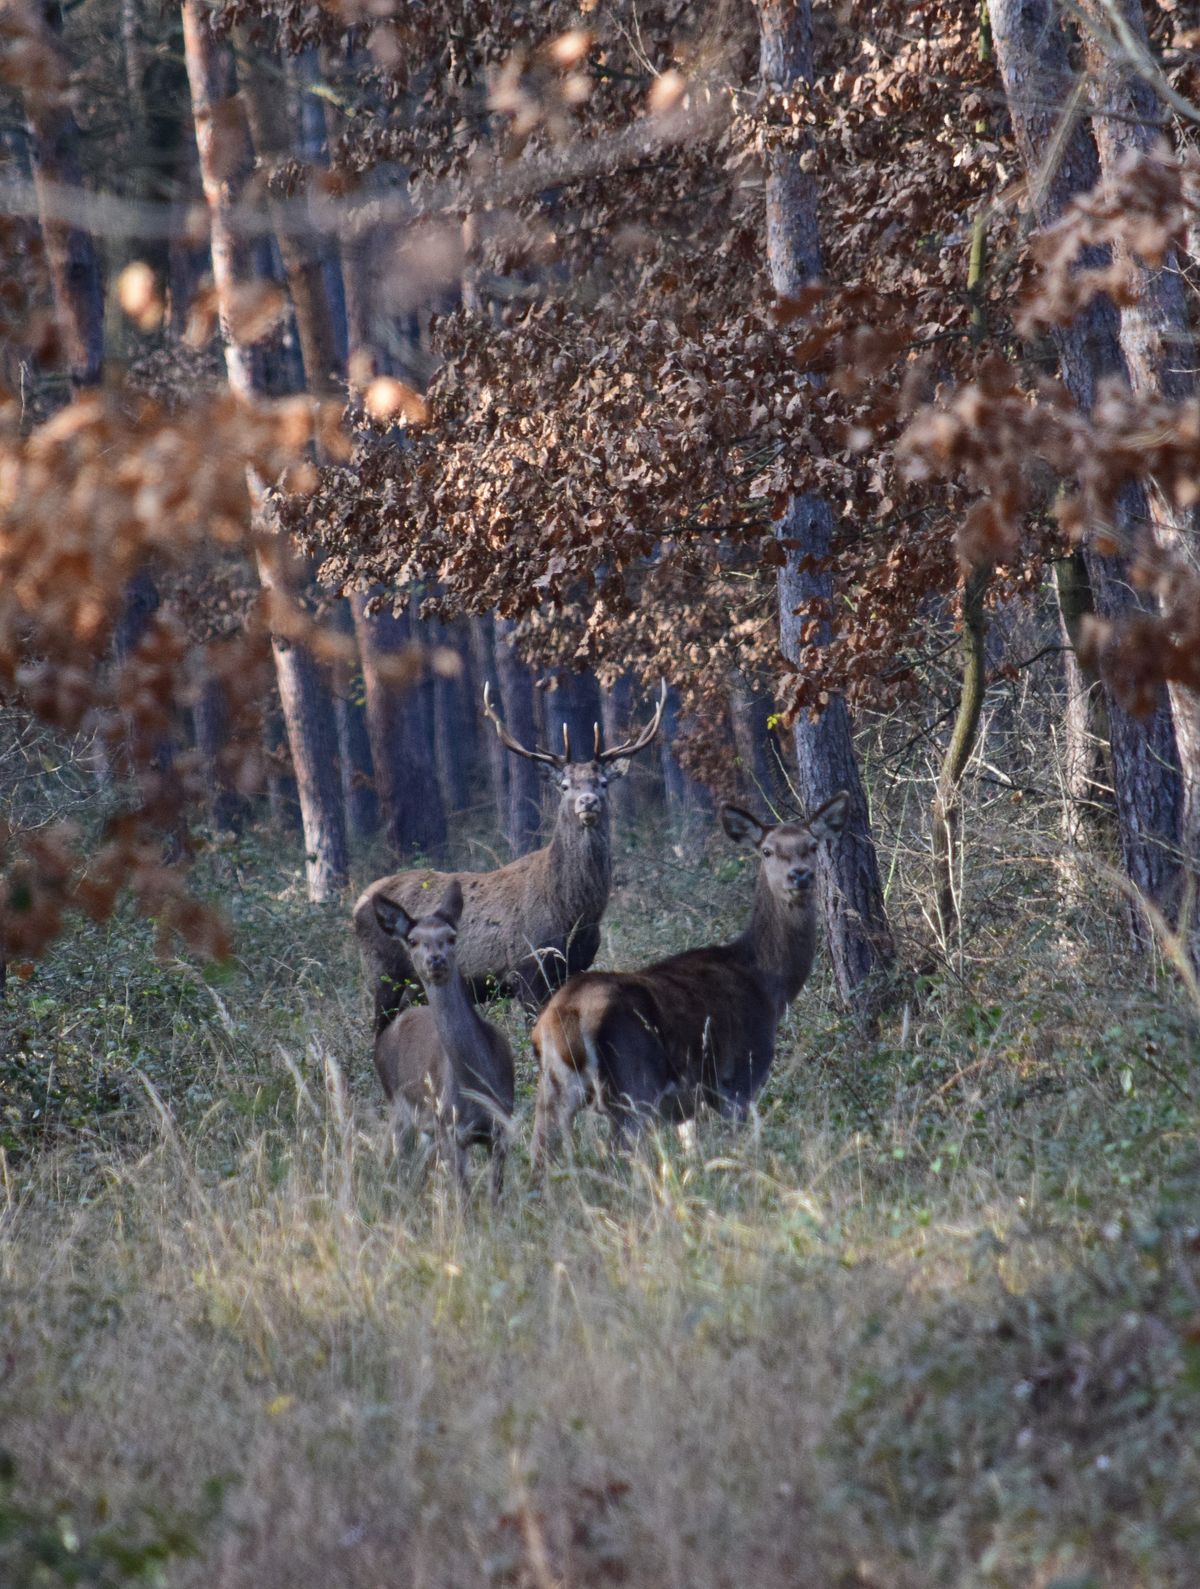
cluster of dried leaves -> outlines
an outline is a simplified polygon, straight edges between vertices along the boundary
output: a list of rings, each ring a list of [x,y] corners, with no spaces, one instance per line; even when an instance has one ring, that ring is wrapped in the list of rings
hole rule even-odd
[[[124,648],[118,643],[130,587],[145,572],[203,580],[205,567],[234,547],[250,553],[247,471],[272,479],[309,468],[309,448],[319,432],[327,448],[341,445],[340,404],[317,406],[304,399],[249,406],[225,392],[174,415],[153,402],[97,392],[82,396],[25,434],[18,402],[10,397],[0,405],[0,688],[21,698],[41,721],[67,734],[93,735],[111,771],[119,799],[98,842],[74,828],[5,835],[5,882],[0,904],[0,939],[10,956],[36,956],[55,935],[68,904],[102,920],[112,911],[119,889],[127,886],[167,939],[174,931],[207,956],[227,952],[227,931],[218,913],[188,896],[185,870],[164,860],[164,839],[185,845],[190,804],[205,797],[205,768],[176,742],[182,714],[205,679],[219,681],[233,726],[222,772],[229,785],[249,794],[260,786],[263,771],[259,715],[270,696],[272,633],[300,641],[328,660],[349,662],[347,638],[324,630],[288,594],[285,578],[257,598],[247,623],[205,644],[194,639],[168,605],[161,606]],[[258,550],[281,567],[287,562],[282,547],[270,538]]]

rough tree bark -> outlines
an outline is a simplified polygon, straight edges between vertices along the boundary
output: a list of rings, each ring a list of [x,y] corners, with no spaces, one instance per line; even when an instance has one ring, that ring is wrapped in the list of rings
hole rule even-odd
[[[1049,0],[989,0],[993,40],[1016,140],[1028,175],[1034,216],[1044,226],[1056,220],[1074,195],[1091,189],[1100,177],[1096,145],[1085,123],[1064,123],[1073,80],[1064,35]],[[1145,721],[1132,718],[1106,689],[1116,807],[1123,862],[1129,878],[1144,895],[1170,906],[1176,882],[1181,799],[1175,738],[1167,700]],[[1108,298],[1099,298],[1054,336],[1064,381],[1082,410],[1091,411],[1101,379],[1128,374],[1120,343],[1118,314]],[[1123,558],[1102,556],[1090,542],[1083,549],[1095,610],[1103,619],[1121,618],[1140,607]],[[1149,512],[1141,485],[1130,485],[1118,505],[1118,528],[1126,544],[1133,545]],[[1146,929],[1141,912],[1131,908],[1127,914],[1134,941],[1145,943]],[[1089,250],[1080,259],[1080,267],[1095,268],[1108,262],[1102,252]]]
[[[1093,1],[1082,9],[1085,60],[1096,91],[1093,131],[1103,177],[1114,178],[1123,162],[1152,152],[1162,135],[1158,122],[1164,110],[1151,86],[1124,55],[1128,49],[1148,58],[1149,46],[1141,0],[1109,0],[1102,8]],[[1123,260],[1133,277],[1137,300],[1122,305],[1119,317],[1120,346],[1133,390],[1181,401],[1195,397],[1194,338],[1188,312],[1179,260],[1172,249],[1155,269],[1126,252]],[[1200,698],[1183,686],[1168,686],[1182,781],[1181,839],[1189,870],[1195,876],[1200,860]],[[1174,508],[1157,490],[1150,490],[1148,504],[1153,534],[1160,545],[1189,553],[1194,561],[1194,514]],[[1125,38],[1112,36],[1115,21]]]
[[[744,678],[739,677],[731,684],[729,709],[738,761],[741,787],[747,799],[765,806],[772,811],[784,811],[790,798],[779,754],[779,747],[770,725],[772,704],[769,698],[755,691]]]
[[[605,744],[611,746],[619,745],[628,737],[634,722],[634,686],[632,676],[627,673],[617,678],[611,687],[601,691],[601,722]],[[641,771],[643,758],[635,758],[628,775],[609,783],[609,801],[614,823],[627,830],[636,820],[641,802],[639,774],[644,775]]]
[[[262,373],[252,348],[240,344],[232,330],[229,310],[238,289],[252,279],[248,256],[229,224],[229,211],[251,170],[251,155],[248,130],[243,139],[245,151],[242,160],[230,159],[229,136],[237,108],[232,96],[233,80],[228,51],[213,38],[198,0],[184,0],[182,7],[185,57],[190,85],[201,176],[210,216],[212,273],[217,294],[228,379],[233,390],[250,400],[262,392]],[[310,898],[320,901],[337,896],[348,885],[348,855],[337,758],[336,732],[332,704],[313,657],[301,647],[272,640],[280,698],[298,788],[305,839],[307,881]],[[269,589],[274,576],[265,553],[258,554],[260,580]],[[218,117],[223,118],[218,138]]]
[[[426,625],[430,640],[442,653],[452,653],[460,658],[459,672],[454,673],[439,663],[434,669],[432,681],[434,712],[433,744],[444,805],[449,812],[462,812],[470,803],[470,774],[477,742],[477,720],[469,689],[469,678],[463,655],[461,627],[432,622]]]
[[[421,704],[417,688],[396,689],[383,674],[382,659],[401,650],[411,642],[406,619],[387,610],[368,616],[368,595],[358,593],[350,598],[363,673],[366,713],[378,797],[382,806],[386,837],[396,855],[418,852],[439,859],[446,843],[446,822],[436,775],[421,721]]]
[[[47,218],[46,190],[61,187],[77,190],[82,186],[79,152],[79,132],[68,95],[69,71],[58,40],[62,19],[60,5],[43,0],[26,13],[26,20],[38,29],[42,46],[52,55],[58,68],[58,80],[24,93],[31,163],[41,211],[41,228],[57,319],[71,385],[76,390],[96,385],[100,381],[103,357],[103,293],[100,263],[91,235],[73,225]]]
[[[820,851],[819,890],[834,971],[842,998],[867,1014],[879,998],[880,976],[894,963],[895,949],[887,918],[866,800],[854,752],[848,711],[844,698],[834,697],[816,722],[800,717],[794,729],[799,793],[810,810],[844,789],[851,797],[845,830],[837,845]],[[788,142],[769,150],[766,165],[766,244],[772,287],[781,297],[794,297],[821,273],[817,187],[800,144]],[[778,576],[783,655],[796,664],[801,657],[801,614],[832,594],[832,578],[824,566],[830,554],[833,520],[829,504],[816,495],[793,497],[777,532],[781,540],[794,543]],[[761,39],[760,76],[762,84],[787,89],[813,81],[811,0],[757,0]],[[812,558],[822,563],[821,572],[810,572]]]
[[[485,683],[489,685],[492,699],[500,700],[493,618],[489,614],[473,616],[468,622],[475,683],[477,694],[472,704],[476,709]],[[483,737],[486,750],[489,778],[495,810],[497,829],[507,837],[509,816],[509,754],[495,733],[486,732]]]
[[[511,735],[524,745],[532,747],[537,741],[531,672],[518,656],[512,641],[513,622],[498,618],[494,620],[495,660],[503,719]],[[514,855],[526,854],[538,846],[541,823],[541,779],[536,765],[524,757],[508,756],[508,815],[505,831]]]
[[[1112,816],[1111,770],[1107,764],[1110,740],[1104,695],[1098,679],[1082,667],[1077,651],[1084,617],[1095,611],[1083,553],[1078,548],[1055,563],[1054,572],[1066,688],[1065,769],[1066,808],[1064,834],[1070,844],[1081,844],[1105,812]]]

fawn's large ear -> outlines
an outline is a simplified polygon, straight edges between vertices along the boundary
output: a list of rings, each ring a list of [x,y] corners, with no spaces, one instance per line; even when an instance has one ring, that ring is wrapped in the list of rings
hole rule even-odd
[[[848,812],[850,797],[848,791],[840,791],[816,811],[807,824],[814,837],[818,840],[838,836],[843,829]]]
[[[463,894],[460,882],[455,878],[447,886],[441,899],[434,912],[452,927],[457,927],[463,910]]]
[[[405,939],[415,924],[415,920],[404,908],[385,896],[381,894],[375,896],[372,902],[377,923],[384,934],[390,937]]]
[[[749,843],[756,847],[763,843],[770,829],[742,809],[729,803],[723,803],[720,810],[721,821],[727,835],[736,843]]]

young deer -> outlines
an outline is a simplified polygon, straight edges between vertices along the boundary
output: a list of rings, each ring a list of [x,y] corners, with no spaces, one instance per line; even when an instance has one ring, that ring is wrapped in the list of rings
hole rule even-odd
[[[491,1152],[491,1196],[494,1204],[501,1194],[509,1126],[514,1104],[514,1070],[510,1046],[504,1034],[480,1017],[457,964],[456,939],[464,902],[460,884],[452,880],[434,911],[417,919],[384,895],[375,895],[374,908],[381,931],[402,942],[425,991],[429,1004],[404,1010],[377,1035],[374,1058],[378,1076],[401,1124],[411,1129],[433,1129],[441,1152],[448,1157],[462,1186],[466,1180],[465,1151],[473,1143],[485,1143]]]
[[[849,797],[842,791],[809,818],[770,828],[731,804],[722,806],[722,823],[731,840],[752,843],[761,855],[750,922],[731,943],[693,949],[631,973],[588,972],[572,977],[554,996],[534,1026],[533,1041],[540,1069],[532,1154],[536,1172],[585,1102],[607,1109],[618,1141],[651,1116],[686,1120],[705,1102],[729,1117],[741,1118],[766,1079],[773,1059],[777,1025],[806,980],[813,964],[817,932],[814,864],[818,845],[842,831]]]

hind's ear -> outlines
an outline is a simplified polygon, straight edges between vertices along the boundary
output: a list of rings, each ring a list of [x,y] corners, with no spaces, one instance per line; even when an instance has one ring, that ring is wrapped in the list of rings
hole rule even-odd
[[[770,829],[744,810],[729,803],[723,803],[720,812],[722,824],[727,835],[736,843],[747,842],[758,847],[765,839]]]
[[[455,878],[447,887],[434,913],[442,918],[452,926],[457,928],[463,909],[463,894],[460,882]]]
[[[843,829],[848,812],[850,797],[848,791],[840,791],[814,813],[807,824],[814,837],[819,840],[839,835]]]
[[[383,895],[376,895],[372,902],[377,923],[386,936],[405,939],[415,924],[415,919],[400,905]]]

